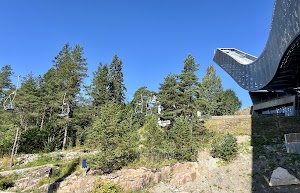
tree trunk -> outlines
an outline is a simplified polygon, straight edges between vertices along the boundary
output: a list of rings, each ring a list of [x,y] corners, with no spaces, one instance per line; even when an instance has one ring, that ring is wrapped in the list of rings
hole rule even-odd
[[[10,166],[10,170],[12,168],[14,155],[15,154],[15,150],[18,139],[19,133],[18,135],[19,131],[19,127],[17,127],[17,129],[14,142],[11,153]]]
[[[21,136],[21,131],[19,131],[18,134],[16,145],[14,155],[16,155],[18,151],[20,138]]]
[[[67,139],[68,125],[67,123],[64,127],[64,136],[62,150],[64,151],[66,147]]]
[[[40,125],[40,129],[44,128],[43,127],[45,116],[45,112],[44,110],[42,117],[41,124]]]

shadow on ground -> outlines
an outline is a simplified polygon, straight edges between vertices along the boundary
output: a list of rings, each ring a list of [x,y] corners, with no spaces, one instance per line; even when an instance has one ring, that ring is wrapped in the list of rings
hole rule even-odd
[[[300,185],[279,186],[275,187],[270,187],[269,182],[271,175],[274,169],[281,167],[287,169],[289,173],[300,179],[300,155],[296,154],[288,154],[285,147],[284,142],[284,134],[291,133],[300,133],[300,117],[267,116],[261,117],[252,117],[252,126],[252,138],[251,142],[253,147],[252,184],[252,192],[258,193],[262,192],[295,193],[300,193]]]
[[[52,193],[57,191],[60,186],[60,184],[63,180],[69,176],[75,171],[77,166],[78,166],[79,162],[79,159],[75,159],[77,160],[73,161],[68,165],[67,166],[65,170],[63,170],[63,172],[62,176],[55,180],[53,183],[49,184],[48,188],[47,193]]]

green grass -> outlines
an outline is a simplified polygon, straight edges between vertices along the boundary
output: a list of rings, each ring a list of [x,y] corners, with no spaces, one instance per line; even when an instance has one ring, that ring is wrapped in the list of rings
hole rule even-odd
[[[60,154],[58,154],[54,156],[49,155],[45,154],[41,154],[38,158],[38,159],[35,160],[24,165],[19,166],[15,166],[12,168],[17,169],[19,169],[33,167],[45,165],[50,164],[58,164],[63,163],[63,162],[62,158]]]
[[[53,170],[53,173],[51,177],[51,182],[60,182],[64,180],[65,178],[69,176],[78,169],[78,167],[80,159],[78,158],[68,162],[64,162],[63,164],[57,164],[58,167]]]
[[[13,181],[18,178],[17,174],[11,174],[13,175],[5,176],[1,176],[0,174],[0,190],[5,190],[9,188],[14,186],[14,182]]]
[[[0,171],[8,170],[10,165],[10,157],[8,156],[6,157],[0,158]]]

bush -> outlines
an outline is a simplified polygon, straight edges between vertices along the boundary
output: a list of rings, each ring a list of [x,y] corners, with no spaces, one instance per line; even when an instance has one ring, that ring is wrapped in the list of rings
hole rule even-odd
[[[13,180],[13,176],[9,176],[5,177],[0,176],[0,190],[5,190],[9,188],[9,187],[13,187],[14,185]]]
[[[94,184],[94,189],[89,193],[121,193],[123,192],[120,186],[113,183],[109,183],[102,180],[100,181],[96,181]]]
[[[225,135],[220,138],[222,139],[216,139],[212,142],[211,149],[211,153],[213,157],[216,157],[220,158],[225,161],[229,161],[233,159],[235,157],[238,150],[237,141],[235,137],[231,134],[225,134]]]

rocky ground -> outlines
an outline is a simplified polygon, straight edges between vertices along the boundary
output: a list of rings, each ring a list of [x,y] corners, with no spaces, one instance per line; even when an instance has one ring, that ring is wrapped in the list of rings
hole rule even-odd
[[[225,163],[216,158],[211,157],[208,150],[200,151],[197,162],[191,162],[177,163],[171,166],[166,166],[160,169],[134,168],[125,168],[107,175],[97,176],[93,171],[89,171],[86,175],[85,171],[77,171],[66,177],[63,181],[55,183],[45,183],[39,187],[39,192],[79,192],[89,192],[95,180],[104,179],[121,185],[125,191],[145,189],[152,193],[183,193],[188,192],[192,193],[207,192],[251,192],[251,159],[252,161],[251,146],[249,144],[250,136],[239,136],[238,141],[241,147],[236,160],[228,164]],[[48,165],[47,166],[16,170],[14,172],[19,174],[20,178],[16,182],[16,186],[8,190],[9,192],[18,191],[23,191],[31,192],[43,180],[47,179],[47,174],[46,169],[52,166]],[[7,173],[3,172],[2,171],[1,176]]]
[[[260,126],[252,120],[251,124],[249,120],[238,120],[239,127],[235,127],[232,120],[224,121],[220,121],[221,126],[211,127],[216,131],[224,130],[229,131],[230,128],[236,134],[239,146],[239,151],[236,159],[229,163],[225,163],[218,159],[211,156],[208,149],[199,152],[197,162],[190,162],[178,163],[157,169],[142,168],[124,168],[107,175],[97,175],[95,171],[75,170],[60,180],[52,183],[47,181],[47,170],[50,166],[54,168],[58,166],[47,165],[28,169],[15,170],[12,172],[0,172],[0,175],[7,175],[10,173],[18,173],[19,177],[15,182],[15,187],[8,189],[8,192],[54,192],[63,193],[67,192],[78,193],[89,192],[92,188],[94,181],[102,179],[116,183],[122,186],[124,190],[139,190],[143,189],[153,193],[216,193],[222,192],[226,193],[271,192],[280,192],[293,193],[300,192],[300,185],[279,186],[271,187],[269,184],[273,170],[279,167],[287,169],[289,173],[300,179],[300,155],[294,154],[288,154],[282,140],[282,133],[278,132],[278,136],[270,136],[272,133],[260,133],[256,130],[252,129],[252,136],[249,131],[251,125],[266,131],[269,129],[266,124],[270,125],[271,121],[267,120],[265,124],[259,122]],[[81,155],[81,152],[67,152],[62,156],[66,161],[71,160]],[[294,131],[298,131],[294,124],[288,125],[283,121],[275,124],[276,128],[286,128],[291,127]],[[241,125],[243,125],[244,130],[241,135]],[[36,159],[33,155],[28,159]],[[245,125],[249,125],[247,130]],[[253,139],[257,140],[254,143]],[[271,139],[277,139],[272,141]]]
[[[242,147],[236,160],[228,164],[223,162],[216,158],[210,157],[209,151],[205,151],[199,152],[198,158],[198,162],[190,163],[192,167],[183,167],[181,166],[175,169],[174,174],[169,181],[163,181],[149,188],[150,192],[157,193],[169,192],[172,193],[181,193],[220,192],[240,192],[251,192],[251,188],[252,152],[251,148],[248,144],[250,139],[249,136],[239,136],[239,143]],[[185,181],[183,177],[188,174],[196,176],[193,178],[188,178]]]

